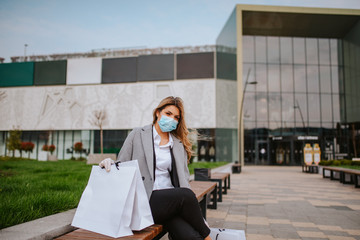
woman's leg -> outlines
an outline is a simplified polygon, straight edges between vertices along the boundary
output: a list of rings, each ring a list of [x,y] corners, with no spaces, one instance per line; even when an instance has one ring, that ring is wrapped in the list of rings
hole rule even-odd
[[[170,235],[172,240],[204,240],[204,237],[200,235],[198,231],[195,230],[190,224],[180,217],[175,217],[168,221],[164,224],[165,229],[169,232]]]
[[[171,189],[158,190],[153,191],[150,199],[150,205],[155,223],[164,224],[174,218],[180,217],[191,225],[195,230],[199,232],[201,236],[206,237],[210,234],[210,229],[206,225],[202,216],[198,202],[194,193],[190,189],[186,188],[175,188]]]

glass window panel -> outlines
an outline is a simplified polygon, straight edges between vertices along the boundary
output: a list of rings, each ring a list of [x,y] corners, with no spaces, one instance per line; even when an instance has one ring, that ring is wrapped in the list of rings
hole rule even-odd
[[[306,41],[306,58],[307,64],[318,64],[318,54],[317,39],[311,38],[307,38]]]
[[[280,61],[280,52],[279,41],[279,37],[267,37],[267,58],[269,63],[279,63]]]
[[[34,77],[34,62],[22,62],[20,63],[4,63],[0,64],[0,87],[15,86],[29,86],[33,85]]]
[[[281,59],[281,63],[291,63],[293,62],[292,51],[293,51],[292,46],[292,39],[288,37],[281,37],[280,40],[280,45]]]
[[[295,65],[294,68],[295,88],[295,92],[306,92],[306,71],[305,66],[301,65]]]
[[[65,85],[66,83],[66,77],[67,61],[65,60],[62,60],[58,61],[51,61],[35,62],[34,69],[34,85]]]
[[[268,83],[269,91],[272,92],[280,92],[280,65],[270,64],[272,65],[268,65]]]
[[[137,66],[137,58],[135,57],[131,57],[127,58],[104,58],[102,61],[102,83],[110,83],[131,82],[136,82],[137,78],[136,72]]]
[[[293,42],[294,58],[294,63],[297,64],[305,64],[305,43],[304,38],[293,38]]]
[[[293,86],[294,88],[293,77],[293,66],[291,65],[281,65],[281,88],[283,92],[292,92],[294,91]]]
[[[318,66],[308,66],[307,69],[307,78],[308,88],[308,92],[317,93],[319,93],[319,77]]]
[[[267,94],[264,92],[259,92],[257,93],[256,94],[256,116],[258,121],[266,121],[268,120],[267,105],[268,107],[267,100]]]
[[[329,39],[318,39],[319,43],[319,60],[321,65],[329,65],[330,63],[330,52]]]
[[[294,120],[294,109],[295,111],[294,105],[295,107],[294,101],[293,94],[287,93],[282,93],[281,97],[282,111],[282,120],[288,124],[293,124],[290,126],[293,126]]]
[[[206,53],[199,53],[181,54],[177,54],[177,79],[184,79],[205,78],[214,78],[214,52],[208,52]]]
[[[256,88],[257,91],[267,91],[267,69],[265,64],[256,64],[256,71],[255,80],[257,81]]]
[[[339,96],[338,94],[334,94],[333,96],[332,94],[333,99],[332,103],[332,107],[334,123],[340,122],[340,101]]]
[[[273,130],[276,129],[280,129],[281,127],[281,122],[269,122],[269,128]],[[276,132],[278,132],[277,130]]]
[[[337,65],[338,63],[338,40],[336,39],[330,39],[330,44],[331,64],[333,65]]]
[[[269,102],[269,121],[272,121],[281,122],[281,97],[280,93],[269,93],[269,98],[268,96]]]
[[[248,78],[248,82],[254,82],[255,80],[255,65],[253,64],[252,64],[247,63],[243,64],[243,86],[244,88],[248,72],[250,70],[249,76]],[[247,92],[255,91],[256,85],[254,84],[248,84],[246,89],[246,93]]]
[[[294,107],[296,124],[297,128],[298,126],[302,127],[303,125],[307,126],[307,112],[308,114],[307,107],[307,98],[306,94],[297,94],[296,92],[295,96],[295,100]],[[299,123],[301,124],[298,124]]]
[[[318,94],[308,94],[308,98],[309,104],[308,102],[309,109],[308,114],[310,123],[311,122],[320,122],[320,99]]]
[[[258,36],[256,36],[255,39],[255,50],[256,62],[265,63],[266,61],[266,37]]]
[[[256,122],[250,121],[244,121],[244,129],[255,129],[256,127]]]
[[[252,36],[243,36],[243,62],[251,62],[251,63],[255,62],[254,53],[255,55],[254,48],[254,37]]]
[[[243,113],[243,120],[246,121],[254,121],[256,120],[256,116],[255,109],[256,111],[255,100],[255,93],[247,92],[246,93],[244,98]]]
[[[268,122],[266,121],[258,121],[256,125],[257,128],[268,128]]]
[[[216,55],[216,64],[217,78],[222,79],[238,80],[237,79],[237,71],[236,58],[237,58],[236,54],[230,53],[221,52],[217,52]]]
[[[339,77],[338,66],[333,66],[335,67],[331,67],[331,72],[332,70],[331,74],[332,84],[332,92],[335,93],[339,93]]]
[[[322,122],[322,126],[321,127],[325,128],[330,129],[334,128],[334,124],[331,122]]]
[[[331,79],[330,70],[330,66],[320,66],[320,81],[321,93],[331,93]]]
[[[138,58],[137,75],[138,81],[143,81],[166,80],[174,80],[174,54],[164,54],[162,55],[151,55],[139,56]]]
[[[321,94],[321,118],[322,122],[331,122],[332,120],[332,102],[331,95],[329,94]]]

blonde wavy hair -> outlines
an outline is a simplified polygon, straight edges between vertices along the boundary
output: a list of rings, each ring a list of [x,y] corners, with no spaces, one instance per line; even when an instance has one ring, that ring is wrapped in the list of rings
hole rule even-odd
[[[169,96],[162,100],[159,104],[153,111],[153,124],[154,124],[158,121],[157,113],[162,111],[165,107],[172,105],[176,106],[179,110],[180,116],[177,127],[175,130],[171,131],[172,134],[182,142],[187,153],[188,160],[188,164],[190,159],[193,154],[192,148],[192,144],[190,140],[188,138],[189,131],[186,125],[185,120],[185,112],[183,104],[183,100],[179,97],[177,97]]]

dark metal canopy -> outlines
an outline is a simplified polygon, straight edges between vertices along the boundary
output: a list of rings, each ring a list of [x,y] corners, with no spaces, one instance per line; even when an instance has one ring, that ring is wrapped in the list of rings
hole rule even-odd
[[[356,23],[360,20],[360,16],[348,15],[318,14],[296,13],[270,12],[252,11],[243,10],[242,14],[243,28],[243,35],[253,35],[276,36],[310,37],[323,38],[343,38]]]

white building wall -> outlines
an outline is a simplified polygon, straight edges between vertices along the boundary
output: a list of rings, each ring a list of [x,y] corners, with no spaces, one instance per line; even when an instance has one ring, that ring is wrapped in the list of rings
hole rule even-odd
[[[77,84],[101,84],[101,80],[102,58],[83,58],[79,59],[68,59],[67,62],[67,76],[66,81],[68,85]]]
[[[167,96],[172,95],[181,97],[185,101],[186,119],[189,128],[216,128],[216,83],[215,79],[202,80],[185,80],[137,83],[87,85],[30,87],[0,88],[3,97],[0,100],[0,131],[7,131],[16,127],[22,130],[65,130],[88,129],[99,129],[90,123],[94,110],[105,109],[108,117],[104,124],[104,129],[130,129],[152,123],[152,110],[156,107],[160,100]]]
[[[237,117],[238,109],[237,111],[238,106],[237,101],[237,82],[233,80],[217,80],[216,83],[216,128],[228,128],[237,129],[238,115]]]

